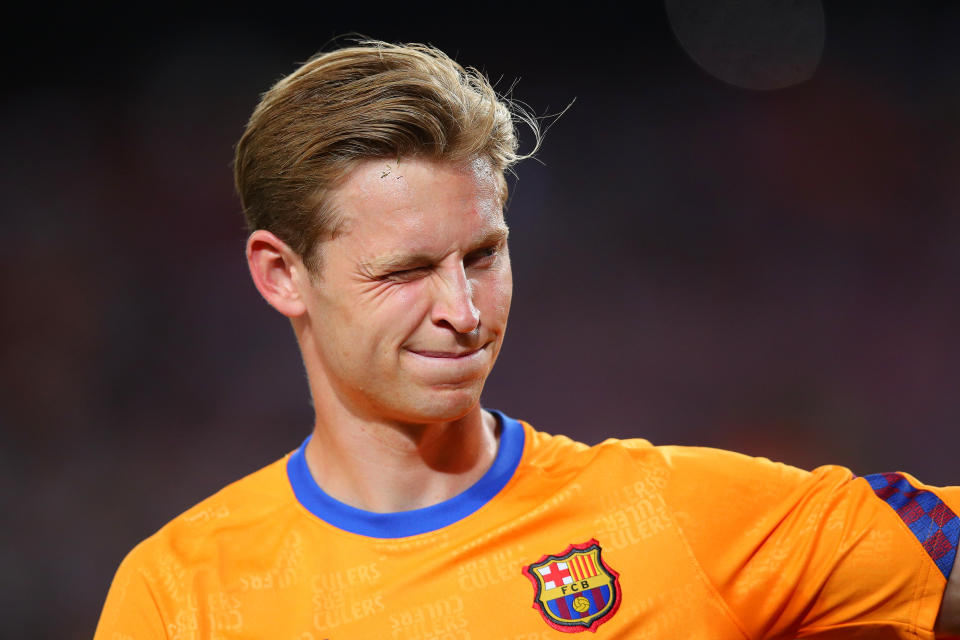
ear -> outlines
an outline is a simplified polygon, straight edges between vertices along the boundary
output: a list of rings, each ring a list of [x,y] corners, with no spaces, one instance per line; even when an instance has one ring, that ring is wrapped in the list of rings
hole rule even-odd
[[[249,268],[253,281],[257,289],[267,302],[283,315],[292,318],[302,315],[307,309],[301,297],[297,283],[298,272],[306,272],[305,267],[297,254],[271,232],[261,229],[253,232],[248,239],[246,247],[246,255]]]

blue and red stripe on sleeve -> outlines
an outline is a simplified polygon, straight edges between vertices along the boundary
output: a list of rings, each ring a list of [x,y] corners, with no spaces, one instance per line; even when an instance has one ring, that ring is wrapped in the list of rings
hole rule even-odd
[[[901,473],[883,473],[863,476],[879,498],[884,500],[894,510],[920,542],[945,578],[949,579],[960,542],[960,518],[934,493],[928,490],[915,488]]]

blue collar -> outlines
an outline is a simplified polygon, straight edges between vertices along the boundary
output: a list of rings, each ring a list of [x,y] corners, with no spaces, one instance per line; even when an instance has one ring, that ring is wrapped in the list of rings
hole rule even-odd
[[[496,457],[491,467],[476,483],[463,492],[443,502],[424,508],[406,511],[387,513],[370,512],[353,507],[337,500],[325,493],[314,480],[307,465],[304,452],[310,437],[290,456],[287,466],[287,474],[297,500],[314,515],[337,528],[364,536],[378,538],[397,538],[418,535],[446,527],[472,514],[491,500],[510,480],[518,466],[523,452],[525,436],[522,424],[498,411],[490,410],[501,426],[500,441]]]

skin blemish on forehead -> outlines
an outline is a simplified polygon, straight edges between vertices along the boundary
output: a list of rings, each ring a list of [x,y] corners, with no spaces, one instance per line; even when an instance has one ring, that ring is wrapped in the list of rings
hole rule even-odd
[[[391,176],[396,180],[404,180],[405,176],[400,171],[400,164],[404,159],[398,159],[385,162],[372,159],[362,162],[355,167],[353,171],[367,172],[370,177],[377,177],[376,183]],[[482,157],[478,157],[459,165],[458,170],[462,172],[472,174],[478,183],[489,183],[491,188],[499,191],[499,183],[495,172],[488,159]],[[354,185],[365,191],[361,185]],[[458,165],[446,165],[449,167]]]
[[[353,255],[355,276],[363,280],[380,280],[389,273],[434,266],[454,252],[466,258],[482,250],[499,254],[506,242],[507,228],[504,221],[496,174],[484,158],[457,164],[414,159],[404,162],[402,169],[391,160],[379,159],[360,163],[334,194],[333,202],[343,215],[341,239],[347,242],[341,249]],[[403,180],[391,179],[399,175]]]
[[[400,161],[399,158],[396,162],[396,167],[391,167],[388,163],[384,168],[379,178],[383,179],[391,175],[392,171],[395,169],[399,170],[399,165]],[[397,180],[403,179],[403,176],[399,174],[395,176],[396,181]]]
[[[405,181],[398,179],[403,177],[399,165],[391,161],[386,162],[382,160],[368,160],[360,162],[348,175],[348,179],[340,185],[339,195],[335,189],[334,193],[341,196],[366,198],[390,196],[394,198],[400,198],[410,193]]]

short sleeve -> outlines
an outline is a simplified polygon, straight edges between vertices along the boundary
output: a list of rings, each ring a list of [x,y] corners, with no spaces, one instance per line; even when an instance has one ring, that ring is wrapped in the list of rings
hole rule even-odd
[[[95,635],[95,640],[143,640],[166,639],[165,627],[148,580],[141,566],[142,544],[127,555],[118,569],[111,584],[98,624]]]
[[[934,638],[933,628],[956,552],[960,527],[960,487],[929,488],[907,474],[880,474],[859,479],[843,467],[825,466],[809,472],[763,459],[713,449],[663,447],[670,474],[664,490],[665,499],[706,577],[751,638]]]

